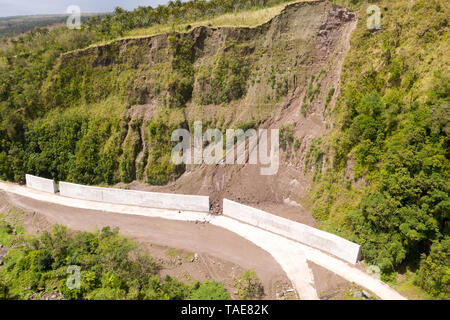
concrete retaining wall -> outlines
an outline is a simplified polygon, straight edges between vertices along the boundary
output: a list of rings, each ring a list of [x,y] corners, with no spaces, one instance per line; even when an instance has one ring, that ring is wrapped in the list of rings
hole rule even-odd
[[[119,189],[87,186],[65,182],[59,182],[60,195],[73,198],[96,201],[139,206],[157,208],[205,212],[209,212],[209,196],[204,196],[173,194],[139,191]]]
[[[50,179],[43,178],[27,174],[26,175],[26,186],[30,188],[46,192],[52,193],[56,193],[58,190],[57,186],[54,180]]]
[[[359,260],[360,256],[360,245],[356,244],[352,242],[337,236],[297,222],[273,215],[258,209],[243,205],[227,199],[223,199],[223,214],[230,217],[275,233],[292,239],[331,254],[353,264]]]

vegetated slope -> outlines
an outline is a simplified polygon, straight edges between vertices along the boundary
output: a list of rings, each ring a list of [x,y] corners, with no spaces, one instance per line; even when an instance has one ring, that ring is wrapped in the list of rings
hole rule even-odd
[[[314,203],[312,211],[323,227],[362,244],[364,258],[370,263],[378,265],[383,271],[385,279],[395,280],[395,271],[401,266],[419,267],[417,283],[434,295],[443,298],[449,298],[450,247],[449,230],[450,199],[449,176],[449,64],[448,19],[450,15],[449,1],[376,1],[382,12],[382,30],[372,33],[366,28],[366,19],[360,19],[351,40],[352,46],[345,60],[342,78],[342,94],[336,109],[335,129],[320,148],[334,154],[333,165],[315,186],[310,198]],[[366,6],[362,6],[361,13],[365,12]]]
[[[89,18],[80,30],[72,30],[62,27],[51,29],[39,28],[16,38],[4,38],[0,46],[0,178],[23,182],[25,171],[38,172],[44,170],[49,172],[49,168],[41,169],[50,166],[54,176],[56,171],[62,171],[62,177],[67,175],[66,168],[73,165],[76,144],[86,132],[79,133],[80,124],[87,125],[87,117],[66,119],[66,132],[61,134],[67,142],[65,146],[58,143],[41,145],[50,138],[42,136],[40,140],[41,146],[35,145],[31,148],[41,148],[43,152],[36,156],[32,150],[26,150],[31,138],[35,120],[44,116],[49,110],[42,92],[43,85],[61,54],[75,49],[84,48],[100,41],[114,39],[121,36],[135,28],[142,28],[167,24],[171,22],[175,24],[201,19],[205,20],[220,16],[226,13],[239,12],[259,8],[270,7],[286,1],[278,0],[271,0],[260,2],[249,0],[233,1],[212,0],[208,1],[171,2],[166,6],[159,6],[154,9],[150,7],[140,7],[130,12],[117,7],[112,16],[107,15],[99,22]],[[112,106],[119,110],[116,115],[122,113],[123,104],[117,102]],[[56,158],[51,155],[63,153],[62,158]],[[111,181],[107,174],[101,179]],[[30,154],[34,159],[29,162]]]
[[[269,28],[262,45],[258,46],[264,53],[259,57],[255,52],[248,60],[258,58],[251,66],[252,73],[249,78],[245,95],[235,103],[231,101],[219,109],[214,104],[203,107],[203,111],[197,104],[192,112],[188,106],[188,112],[204,122],[209,121],[224,132],[226,128],[269,128],[280,129],[280,165],[277,174],[262,176],[259,170],[267,165],[249,165],[189,166],[184,174],[174,183],[165,188],[171,191],[188,192],[199,192],[210,195],[215,206],[219,207],[223,197],[248,203],[308,224],[314,225],[314,221],[299,203],[306,194],[315,174],[320,171],[317,167],[315,157],[311,151],[319,137],[328,130],[327,121],[339,87],[340,68],[349,44],[349,36],[355,24],[355,15],[345,8],[336,6],[328,2],[311,2],[288,6],[282,13],[261,28]],[[224,122],[217,122],[217,117],[222,117]]]
[[[60,56],[52,72],[45,80],[40,91],[44,116],[33,122],[25,133],[24,144],[17,147],[17,154],[5,158],[3,176],[20,179],[25,171],[39,175],[90,184],[142,181],[152,184],[164,184],[179,176],[184,170],[184,166],[174,166],[170,160],[170,152],[173,145],[170,141],[171,132],[178,127],[192,128],[193,120],[203,120],[205,128],[254,127],[272,117],[273,112],[285,106],[292,97],[303,95],[296,89],[303,90],[312,80],[311,73],[323,78],[327,74],[326,69],[334,66],[329,58],[340,42],[340,30],[350,23],[353,16],[344,9],[340,9],[329,2],[313,2],[289,5],[279,16],[256,28],[197,28],[188,33],[119,40],[105,45],[69,52]],[[316,77],[310,93],[308,104],[325,93],[326,87],[321,88]],[[6,149],[16,149],[6,143]],[[322,37],[316,37],[323,28]],[[15,128],[10,128],[12,136]]]

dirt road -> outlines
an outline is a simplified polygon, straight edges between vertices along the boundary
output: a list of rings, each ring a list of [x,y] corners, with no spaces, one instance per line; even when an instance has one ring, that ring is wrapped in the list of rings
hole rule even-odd
[[[0,182],[0,190],[6,191],[11,202],[25,208],[39,211],[52,221],[66,225],[71,228],[81,230],[89,230],[97,226],[118,226],[124,234],[129,234],[141,241],[155,243],[208,253],[238,264],[245,268],[255,269],[265,285],[270,284],[272,279],[284,271],[293,284],[301,299],[318,299],[314,282],[321,279],[314,279],[313,273],[309,267],[308,260],[333,272],[343,278],[368,289],[382,299],[405,299],[402,296],[385,284],[353,266],[310,247],[224,216],[213,216],[195,212],[182,212],[103,203],[67,198],[58,195],[44,193],[13,184]]]

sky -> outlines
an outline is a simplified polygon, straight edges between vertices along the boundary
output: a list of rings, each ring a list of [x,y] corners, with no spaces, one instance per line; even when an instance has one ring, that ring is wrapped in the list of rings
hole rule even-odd
[[[22,15],[51,14],[62,14],[66,13],[67,9],[70,5],[78,5],[82,12],[93,12],[97,13],[104,12],[111,12],[118,6],[128,10],[134,9],[139,6],[149,6],[156,7],[157,5],[167,3],[169,0],[0,0],[0,17]]]

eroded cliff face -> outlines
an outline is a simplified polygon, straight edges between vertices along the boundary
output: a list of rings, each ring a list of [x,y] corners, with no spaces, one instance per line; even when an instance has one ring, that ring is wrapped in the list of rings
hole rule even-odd
[[[349,44],[349,36],[356,23],[355,14],[328,1],[315,1],[290,4],[278,15],[266,23],[255,28],[214,28],[200,27],[185,33],[119,40],[106,44],[64,54],[43,89],[47,104],[64,112],[79,105],[96,106],[103,104],[115,104],[121,116],[116,129],[111,131],[104,148],[114,150],[113,158],[117,163],[111,181],[129,183],[131,188],[165,190],[173,192],[210,195],[218,212],[221,198],[225,197],[259,206],[270,211],[311,224],[315,223],[302,207],[301,202],[314,176],[319,174],[328,161],[318,140],[332,125],[331,112],[338,94],[341,65]],[[170,160],[170,150],[175,143],[170,142],[171,131],[177,128],[193,129],[193,121],[202,121],[203,129],[217,128],[224,133],[229,128],[281,128],[281,150],[279,170],[275,175],[261,176],[259,165],[174,166]]]

